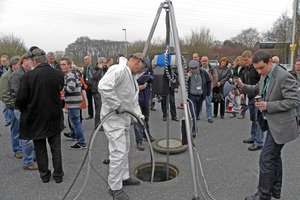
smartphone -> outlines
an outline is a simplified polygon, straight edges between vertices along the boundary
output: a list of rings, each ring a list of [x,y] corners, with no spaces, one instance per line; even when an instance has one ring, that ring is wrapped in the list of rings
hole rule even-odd
[[[256,102],[260,102],[262,97],[258,95],[254,97]]]

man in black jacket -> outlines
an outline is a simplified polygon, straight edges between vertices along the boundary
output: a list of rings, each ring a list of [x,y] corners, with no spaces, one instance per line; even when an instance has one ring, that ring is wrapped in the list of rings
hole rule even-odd
[[[41,179],[45,183],[50,181],[51,173],[48,167],[47,140],[51,148],[53,167],[54,168],[53,177],[56,183],[61,183],[64,173],[62,167],[61,144],[60,134],[63,129],[61,92],[64,85],[64,76],[62,72],[51,67],[47,62],[46,53],[42,50],[38,48],[28,52],[34,67],[34,69],[24,74],[16,97],[16,104],[21,112],[20,127],[20,139],[27,140],[33,140],[36,153],[36,159],[38,166]]]
[[[95,109],[95,129],[100,120],[100,115],[102,103],[101,96],[99,92],[98,91],[98,86],[99,82],[106,72],[107,72],[108,68],[106,65],[107,63],[107,59],[103,57],[99,57],[98,60],[98,65],[90,69],[91,87],[92,94],[94,99]]]
[[[193,120],[192,135],[194,137],[196,137],[196,133],[198,132],[196,123],[196,119],[199,114],[202,110],[202,105],[208,95],[209,96],[211,93],[211,80],[207,72],[199,67],[199,62],[194,60],[191,60],[189,64],[189,69],[191,70],[187,73],[188,79],[188,97],[191,101],[189,105],[191,110]]]
[[[92,83],[90,75],[91,74],[90,71],[93,67],[91,61],[91,57],[89,56],[85,56],[84,59],[85,67],[84,65],[83,72],[83,78],[85,82],[86,85],[88,85],[88,87],[86,91],[86,95],[88,103],[87,105],[88,107],[88,117],[85,118],[86,120],[94,118],[93,117],[94,113],[93,102],[92,97],[93,99],[92,87]]]
[[[251,132],[251,137],[242,141],[245,143],[253,144],[247,149],[250,151],[256,151],[262,149],[263,143],[263,133],[258,123],[256,118],[258,110],[255,106],[255,98],[254,100],[255,95],[249,95],[248,93],[248,105],[249,109],[250,119],[252,121]],[[243,72],[242,79],[243,83],[245,83],[249,85],[255,85],[259,82],[260,78],[260,76],[253,66],[252,61],[252,52],[250,51],[244,51],[242,55],[244,62],[244,64],[245,68]]]

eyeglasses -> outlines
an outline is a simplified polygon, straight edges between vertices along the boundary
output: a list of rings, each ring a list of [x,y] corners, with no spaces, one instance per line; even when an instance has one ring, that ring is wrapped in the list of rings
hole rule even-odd
[[[145,67],[146,67],[146,63],[145,63],[144,59],[138,57],[134,55],[130,55],[129,57],[140,61],[140,63],[141,61],[144,66]]]

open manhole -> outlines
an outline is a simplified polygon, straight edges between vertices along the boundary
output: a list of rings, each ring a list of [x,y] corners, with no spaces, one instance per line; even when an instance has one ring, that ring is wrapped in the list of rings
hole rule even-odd
[[[179,171],[177,167],[171,164],[168,165],[169,172],[167,177],[167,166],[165,162],[156,162],[155,165],[155,170],[153,180],[153,182],[165,182],[171,180],[175,178],[179,175]],[[135,168],[134,173],[135,176],[139,179],[146,182],[150,182],[151,180],[151,176],[152,168],[151,163],[145,163]]]
[[[169,139],[169,153],[172,154],[176,154],[181,153],[187,150],[188,146],[189,145],[182,145],[182,142],[180,140],[176,139]],[[161,153],[167,153],[167,139],[159,139],[152,142],[152,146],[155,151]]]

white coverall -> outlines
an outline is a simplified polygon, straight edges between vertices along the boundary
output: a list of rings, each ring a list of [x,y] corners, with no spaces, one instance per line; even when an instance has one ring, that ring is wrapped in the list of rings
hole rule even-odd
[[[121,56],[119,65],[114,65],[109,68],[107,72],[98,84],[98,89],[101,95],[102,101],[101,118],[108,113],[117,109],[121,105],[126,110],[133,112],[139,116],[143,116],[142,115],[138,101],[138,95],[139,91],[135,76],[133,76],[130,69],[127,65],[127,59]],[[110,161],[109,170],[108,183],[111,190],[120,190],[122,187],[122,181],[129,178],[129,172],[128,155],[130,147],[130,133],[131,115],[124,113],[126,114],[114,114],[103,123],[103,128],[109,143],[109,157]]]

